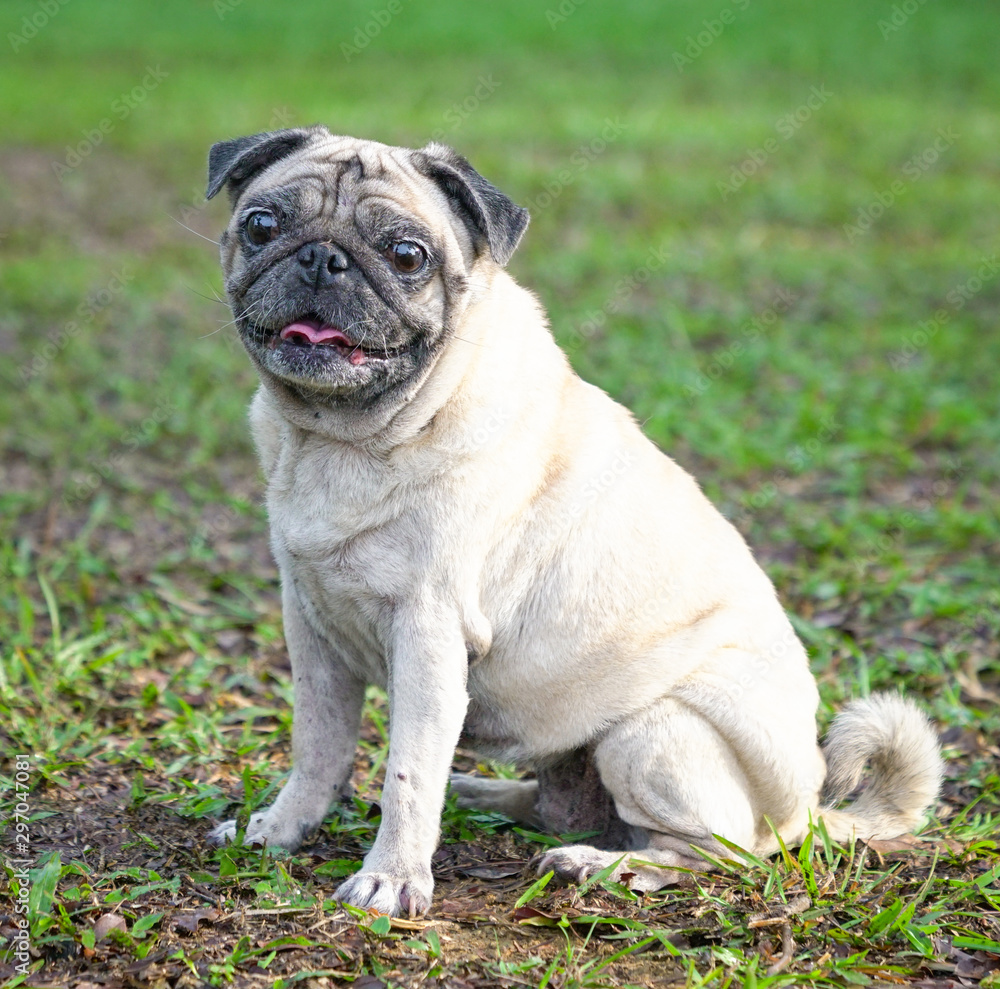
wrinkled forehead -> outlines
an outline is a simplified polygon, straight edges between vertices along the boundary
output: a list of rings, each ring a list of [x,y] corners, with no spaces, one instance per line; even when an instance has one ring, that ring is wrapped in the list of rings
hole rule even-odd
[[[245,190],[241,202],[248,203],[272,190],[285,188],[294,196],[298,209],[309,215],[336,216],[375,209],[389,215],[398,210],[403,216],[414,217],[430,226],[434,215],[440,216],[440,207],[447,207],[447,201],[436,185],[418,171],[414,164],[412,150],[333,135],[314,137],[299,153],[278,161],[259,175]]]

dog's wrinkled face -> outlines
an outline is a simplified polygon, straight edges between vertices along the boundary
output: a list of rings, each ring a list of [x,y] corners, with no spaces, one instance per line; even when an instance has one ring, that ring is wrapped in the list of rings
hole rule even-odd
[[[438,144],[416,151],[331,135],[322,127],[262,134],[214,145],[210,158],[208,196],[227,186],[233,203],[233,217],[220,242],[226,289],[243,343],[263,376],[292,388],[301,400],[369,403],[419,376],[449,339],[449,328],[468,295],[470,274],[477,263],[506,264],[527,224],[527,214],[487,182],[453,151]]]

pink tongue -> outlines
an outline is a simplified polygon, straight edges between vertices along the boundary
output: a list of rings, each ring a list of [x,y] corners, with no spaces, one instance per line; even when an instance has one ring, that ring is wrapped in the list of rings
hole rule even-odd
[[[316,327],[309,323],[303,322],[295,322],[283,328],[280,332],[280,339],[287,340],[297,337],[313,344],[334,343],[348,347],[354,347],[354,344],[341,330],[326,326],[322,327]]]

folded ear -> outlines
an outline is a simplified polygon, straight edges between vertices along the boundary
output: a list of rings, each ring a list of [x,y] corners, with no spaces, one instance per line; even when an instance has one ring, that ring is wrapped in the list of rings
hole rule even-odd
[[[235,202],[243,186],[262,169],[299,149],[315,134],[324,130],[319,127],[287,129],[262,133],[214,144],[210,149],[206,198],[211,199],[228,183],[231,201]]]
[[[518,206],[474,169],[467,160],[449,147],[433,142],[415,153],[415,162],[418,169],[438,184],[458,209],[470,229],[486,242],[493,258],[500,266],[506,266],[528,225],[529,211]]]

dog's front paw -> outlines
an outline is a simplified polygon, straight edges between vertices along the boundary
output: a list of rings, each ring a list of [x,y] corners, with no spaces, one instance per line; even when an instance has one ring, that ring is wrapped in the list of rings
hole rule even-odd
[[[298,849],[311,827],[300,822],[275,816],[269,810],[251,815],[243,841],[245,845],[255,845],[292,852]],[[217,825],[209,834],[208,839],[211,844],[220,846],[235,840],[237,831],[237,821],[231,820]]]
[[[582,883],[598,872],[622,858],[622,864],[611,873],[609,878],[616,879],[624,871],[628,860],[624,853],[603,851],[587,845],[573,845],[554,848],[543,854],[537,861],[537,875],[543,875],[551,870],[561,878],[578,883]]]
[[[363,869],[343,882],[335,893],[336,899],[360,908],[373,910],[394,916],[405,915],[412,918],[425,914],[430,907],[433,888],[433,881],[430,875],[401,878],[382,872],[368,872]]]

